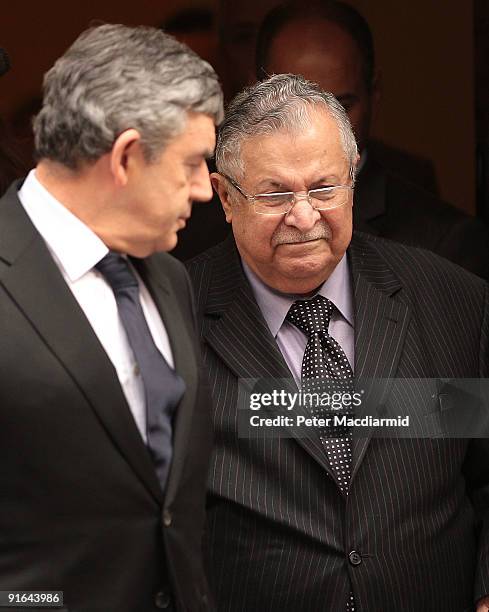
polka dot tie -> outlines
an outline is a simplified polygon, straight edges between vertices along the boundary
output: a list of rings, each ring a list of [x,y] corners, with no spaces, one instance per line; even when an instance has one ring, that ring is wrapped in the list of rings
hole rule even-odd
[[[349,362],[342,348],[328,333],[330,319],[335,306],[328,299],[318,295],[313,299],[296,301],[289,310],[286,319],[304,333],[308,339],[302,363],[301,379],[303,392],[320,394],[325,391],[339,393],[351,393],[353,389],[353,373]],[[352,462],[352,431],[344,427],[333,427],[326,429],[320,429],[319,435],[328,458],[329,463],[336,476],[340,490],[347,494],[350,482]],[[331,416],[331,411],[326,413],[323,406],[317,404],[310,407],[313,414],[320,417]],[[347,612],[355,612],[353,594],[350,594],[346,608]],[[341,414],[347,409],[343,408]]]
[[[351,392],[353,374],[347,358],[341,347],[327,332],[334,305],[326,298],[317,295],[314,299],[296,301],[291,307],[286,318],[306,335],[308,339],[302,363],[302,391],[310,393],[344,393]],[[340,489],[347,494],[350,480],[352,459],[351,442],[351,431],[343,427],[320,429],[320,437],[327,454],[329,462],[337,478]],[[311,408],[314,415],[322,417],[340,413],[338,411],[326,412],[322,405],[317,402]]]

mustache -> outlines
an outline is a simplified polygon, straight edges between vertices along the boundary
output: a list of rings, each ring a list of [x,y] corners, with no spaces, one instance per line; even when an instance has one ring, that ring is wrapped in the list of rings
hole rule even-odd
[[[272,235],[271,242],[273,247],[283,244],[295,244],[307,242],[319,239],[325,239],[326,241],[330,241],[332,237],[332,232],[330,226],[324,219],[319,219],[312,229],[306,232],[302,232],[297,228],[288,226],[283,223],[279,225]]]

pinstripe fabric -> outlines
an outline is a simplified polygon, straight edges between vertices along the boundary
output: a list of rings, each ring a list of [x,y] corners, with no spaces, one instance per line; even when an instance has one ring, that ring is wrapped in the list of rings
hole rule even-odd
[[[247,285],[232,241],[227,241],[189,263],[199,309],[206,364],[214,400],[215,449],[211,467],[208,521],[208,569],[220,611],[344,611],[351,584],[358,610],[362,612],[460,612],[470,609],[473,601],[489,592],[489,538],[487,533],[489,500],[489,442],[482,440],[404,439],[356,438],[352,482],[347,500],[327,473],[328,467],[318,439],[246,439],[237,437],[238,378],[283,377],[290,374]],[[473,377],[489,375],[487,287],[483,281],[429,253],[357,234],[349,249],[355,304],[355,371],[358,376],[414,378],[433,377]],[[393,389],[388,401],[399,413],[413,402],[425,401],[421,388],[413,384],[408,393]],[[353,550],[360,552],[361,564],[352,565],[347,554]],[[441,410],[436,396],[426,412]]]

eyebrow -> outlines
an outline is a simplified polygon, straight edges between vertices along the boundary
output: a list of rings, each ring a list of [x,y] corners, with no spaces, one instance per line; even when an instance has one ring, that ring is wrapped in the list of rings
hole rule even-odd
[[[291,192],[294,190],[292,188],[287,186],[282,182],[277,181],[269,179],[264,179],[263,181],[259,182],[255,193],[262,193],[264,189],[274,189],[278,192]],[[313,180],[307,188],[308,189],[315,189],[318,184],[325,183],[335,185],[339,184],[341,179],[335,174],[331,174],[329,175],[324,175],[317,179]]]
[[[313,181],[312,181],[311,185],[317,185],[321,183],[326,183],[334,185],[334,184],[338,184],[340,183],[340,179],[338,175],[334,174],[329,174],[331,175],[325,175]],[[309,186],[310,190],[311,189],[315,187]]]
[[[268,188],[279,189],[286,189],[283,184],[284,183],[273,180],[268,179],[264,179],[264,180],[259,182],[258,185],[257,189],[264,189]]]
[[[206,149],[201,151],[190,154],[186,159],[187,159],[187,161],[199,160],[203,158],[206,160],[209,160],[213,158],[214,154],[214,150],[212,149]]]

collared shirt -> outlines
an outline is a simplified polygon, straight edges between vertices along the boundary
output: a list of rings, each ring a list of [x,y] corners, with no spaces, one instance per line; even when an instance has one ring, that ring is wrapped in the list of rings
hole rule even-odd
[[[62,275],[88,320],[113,365],[138,428],[145,442],[147,442],[145,400],[143,383],[123,325],[119,316],[113,291],[100,273],[93,268],[108,252],[108,248],[93,231],[50,194],[38,180],[33,169],[25,181],[18,195],[27,214],[42,237]],[[141,305],[149,328],[156,345],[169,364],[173,368],[173,357],[167,333],[153,300],[136,271],[132,268],[139,283]]]
[[[243,260],[243,268],[251,286],[259,307],[296,382],[300,385],[302,361],[308,339],[304,333],[285,319],[290,308],[295,301],[304,298],[303,296],[277,292],[262,282]],[[354,316],[352,291],[348,260],[345,254],[328,278],[315,294],[328,298],[335,306],[329,326],[329,334],[339,343],[346,355],[353,369],[354,365]]]

